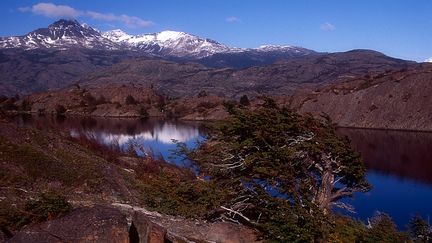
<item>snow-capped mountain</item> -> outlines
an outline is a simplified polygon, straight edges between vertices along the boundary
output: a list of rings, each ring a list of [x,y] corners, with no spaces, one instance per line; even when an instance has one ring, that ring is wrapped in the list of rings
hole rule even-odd
[[[173,57],[177,58],[196,59],[208,58],[216,54],[223,55],[224,57],[231,55],[242,55],[246,58],[256,58],[260,59],[260,55],[268,56],[272,55],[272,60],[285,57],[289,58],[297,56],[307,55],[313,53],[313,51],[302,48],[288,46],[268,45],[257,48],[237,48],[229,47],[211,39],[204,38],[183,32],[173,31],[164,31],[150,34],[130,35],[119,29],[105,32],[100,32],[85,24],[81,24],[75,20],[66,20],[62,19],[57,21],[45,28],[38,29],[23,36],[5,37],[0,37],[0,48],[18,48],[28,50],[32,49],[51,48],[63,49],[84,48],[99,50],[121,50],[132,51],[139,54],[171,58]]]
[[[0,48],[21,48],[25,49],[48,48],[68,49],[72,47],[77,47],[101,49],[106,49],[110,50],[119,48],[117,44],[103,37],[99,32],[85,24],[82,25],[75,20],[63,20],[63,19],[53,23],[46,28],[41,28],[31,32],[24,36],[8,37],[0,38]]]
[[[290,51],[297,52],[301,52],[301,50],[302,48],[292,46],[280,45],[263,45],[257,48],[252,48],[252,50],[255,50],[259,52],[273,52],[278,51],[283,52]]]
[[[210,39],[201,38],[197,36],[182,32],[172,31],[163,31],[158,33],[137,35],[135,36],[130,35],[120,30],[115,30],[102,33],[104,37],[122,45],[147,52],[177,57],[194,57],[198,58],[208,56],[217,53],[228,52],[233,49],[229,47]]]
[[[425,60],[424,61],[424,62],[431,63],[432,63],[432,57],[430,58],[429,58]]]

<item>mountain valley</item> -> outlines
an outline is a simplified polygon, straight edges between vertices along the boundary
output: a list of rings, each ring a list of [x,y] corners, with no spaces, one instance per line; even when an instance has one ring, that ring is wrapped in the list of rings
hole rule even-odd
[[[431,144],[432,140],[432,64],[428,49],[426,24],[428,5],[392,3],[391,7],[378,1],[337,4],[317,1],[315,8],[300,1],[270,3],[198,2],[127,1],[96,3],[92,1],[26,4],[10,1],[0,2],[3,24],[0,40],[0,242],[151,242],[155,243],[206,242],[248,243],[253,242],[426,242],[432,238],[432,227],[428,219],[432,212]]]

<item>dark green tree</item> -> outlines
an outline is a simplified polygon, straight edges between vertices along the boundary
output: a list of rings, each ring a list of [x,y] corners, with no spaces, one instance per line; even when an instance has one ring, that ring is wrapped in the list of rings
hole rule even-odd
[[[245,106],[249,106],[250,104],[250,103],[249,99],[247,95],[242,95],[244,96],[241,96],[239,103],[240,101],[240,105]]]
[[[303,117],[285,108],[279,108],[273,100],[267,98],[263,107],[253,111],[232,108],[232,117],[215,127],[209,135],[207,142],[194,151],[183,151],[187,156],[198,164],[203,174],[208,175],[222,187],[232,190],[232,199],[213,213],[212,217],[248,224],[258,228],[276,240],[287,241],[302,238],[302,240],[309,241],[322,238],[330,230],[329,215],[333,206],[351,209],[348,205],[343,204],[340,199],[352,195],[355,191],[367,191],[369,186],[365,179],[365,168],[359,156],[352,151],[347,140],[338,137],[331,123],[317,120],[309,116]]]
[[[140,117],[140,118],[144,118],[145,119],[149,117],[149,115],[148,110],[144,107],[140,107],[139,113]]]
[[[106,98],[102,95],[100,95],[98,99],[97,98],[96,103],[97,105],[104,104],[108,103]]]
[[[58,116],[62,116],[65,115],[65,114],[67,110],[63,105],[58,104],[55,108],[56,113]]]
[[[203,90],[199,92],[198,97],[198,98],[207,97],[208,96],[206,91],[204,90]]]
[[[25,99],[23,100],[22,100],[20,108],[23,111],[30,111],[32,106],[29,100]]]
[[[414,241],[418,242],[430,242],[432,239],[432,229],[428,222],[425,221],[421,216],[417,215],[411,219],[408,226],[410,235]]]
[[[86,105],[87,103],[87,106],[92,107],[90,106],[95,106],[97,105],[97,101],[95,97],[89,92],[85,92],[83,95],[83,98]]]
[[[402,233],[398,232],[396,225],[393,221],[390,216],[384,213],[379,212],[370,220],[369,225],[370,229],[367,238],[364,240],[367,242],[387,242],[389,243],[394,242],[408,242],[408,236]]]
[[[136,105],[137,103],[137,102],[133,96],[131,95],[129,95],[127,96],[125,101],[126,105]]]

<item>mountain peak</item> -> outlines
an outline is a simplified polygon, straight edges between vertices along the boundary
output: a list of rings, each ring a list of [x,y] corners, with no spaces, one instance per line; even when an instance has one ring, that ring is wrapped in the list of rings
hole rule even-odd
[[[70,20],[65,19],[61,19],[57,21],[56,21],[47,27],[50,28],[59,28],[76,27],[82,27],[78,21],[74,19],[68,19]]]
[[[78,21],[73,19],[69,20],[65,19],[61,19],[51,24],[46,28],[40,28],[22,36],[0,38],[0,48],[22,48],[26,50],[41,48],[47,48],[66,49],[79,47],[84,48],[92,48],[108,50],[118,49],[119,47],[117,44],[103,37],[99,32],[87,25],[81,25]]]
[[[102,36],[114,42],[119,43],[117,42],[122,42],[130,38],[132,36],[128,34],[127,33],[120,29],[115,29],[113,30],[107,31],[102,33]]]
[[[159,41],[163,41],[176,40],[183,37],[188,36],[192,36],[192,35],[184,33],[185,32],[174,31],[170,30],[167,30],[156,33],[156,37]]]
[[[136,35],[137,36],[130,35],[121,30],[117,29],[102,33],[103,36],[113,42],[118,43],[125,47],[130,47],[145,52],[153,54],[165,56],[186,57],[191,57],[198,58],[218,53],[230,51],[230,48],[215,41],[179,31],[167,30],[155,33]]]

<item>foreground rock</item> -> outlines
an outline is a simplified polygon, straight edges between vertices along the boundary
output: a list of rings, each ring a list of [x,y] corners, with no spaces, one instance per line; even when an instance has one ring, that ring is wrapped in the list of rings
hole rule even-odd
[[[232,243],[249,242],[256,242],[256,234],[257,232],[244,226],[223,222],[215,223],[211,223],[201,220],[190,220],[182,218],[169,216],[147,211],[145,209],[122,204],[114,204],[114,206],[121,208],[130,215],[132,215],[132,222],[140,238],[140,242],[168,242],[195,242],[228,242]]]
[[[234,243],[249,242],[256,242],[256,232],[243,226],[227,223],[210,223],[200,220],[191,220],[163,215],[140,208],[122,204],[113,204],[113,206],[102,206],[100,205],[87,208],[78,208],[67,215],[50,221],[28,227],[19,232],[7,242],[150,242],[154,243],[175,242],[230,242]]]
[[[92,208],[79,208],[67,215],[63,217],[26,228],[12,238],[7,242],[128,242],[129,238],[127,222],[126,216],[116,209],[107,207],[97,206]]]

